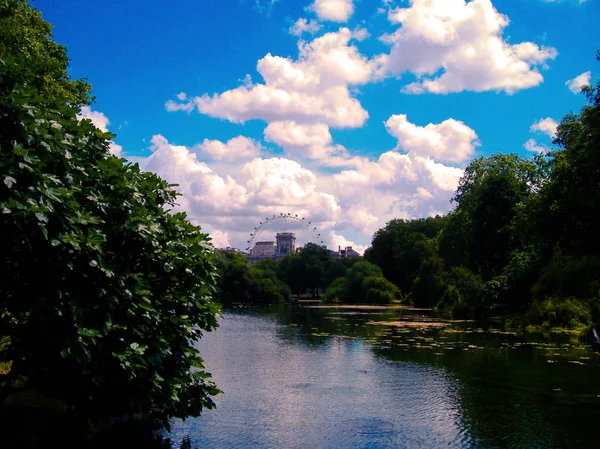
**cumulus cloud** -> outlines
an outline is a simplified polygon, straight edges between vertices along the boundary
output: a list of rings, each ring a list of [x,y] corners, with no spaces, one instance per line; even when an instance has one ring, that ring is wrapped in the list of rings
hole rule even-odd
[[[467,90],[478,91],[504,91],[510,94],[519,90],[539,85],[544,80],[537,67],[544,67],[548,60],[556,58],[557,52],[554,48],[540,47],[530,41],[511,45],[502,38],[503,31],[509,22],[508,17],[499,13],[489,0],[412,0],[410,7],[392,9],[388,16],[390,21],[402,26],[392,34],[382,36],[382,40],[392,45],[387,65],[389,72],[396,75],[408,72],[416,74],[420,79],[404,87],[403,92],[411,94],[419,94],[427,92],[442,94]]]
[[[305,125],[297,123],[293,121],[279,121],[270,123],[264,131],[265,140],[275,143],[283,148],[290,157],[314,159],[319,161],[322,165],[334,167],[347,166],[352,166],[363,159],[359,157],[352,157],[346,149],[340,145],[333,144],[331,135],[328,126],[322,123],[310,124]]]
[[[313,19],[309,20],[305,18],[299,18],[289,30],[290,34],[297,36],[301,36],[304,33],[314,34],[318,32],[323,26]]]
[[[88,106],[83,106],[77,116],[79,120],[86,119],[91,120],[94,125],[99,129],[104,132],[108,132],[108,126],[110,123],[109,119],[100,111],[94,111]],[[122,152],[122,146],[117,144],[113,141],[110,141],[109,146],[109,152],[115,156],[120,157]]]
[[[530,131],[535,132],[541,132],[547,135],[553,139],[555,137],[558,124],[556,121],[549,117],[548,117],[533,123],[530,127]]]
[[[210,159],[217,160],[224,160],[237,161],[245,159],[251,159],[260,155],[262,145],[258,142],[252,139],[242,136],[237,136],[224,143],[218,140],[212,140],[206,139],[200,144],[195,147],[202,155]]]
[[[234,89],[217,94],[191,98],[186,102],[182,103],[171,100],[166,103],[166,110],[171,111],[183,110],[188,112],[195,108],[201,113],[239,123],[252,119],[262,119],[269,122],[291,120],[301,123],[324,123],[330,126],[341,128],[362,126],[368,117],[367,111],[363,109],[359,101],[351,96],[349,85],[362,85],[381,76],[385,58],[377,57],[370,59],[361,54],[350,42],[357,35],[362,38],[364,34],[361,30],[355,32],[342,27],[339,31],[328,33],[309,42],[302,41],[298,42],[299,56],[296,61],[278,56],[268,54],[257,62],[257,70],[264,79],[264,84],[254,84],[249,81]]]
[[[310,8],[315,12],[320,20],[338,22],[347,22],[354,11],[353,0],[315,0]]]
[[[317,221],[338,220],[340,213],[340,207],[334,195],[318,189],[316,175],[293,160],[282,158],[255,158],[243,164],[238,173],[234,175],[229,174],[227,168],[218,168],[200,160],[193,148],[171,144],[163,135],[154,135],[151,141],[151,156],[136,159],[142,169],[154,172],[171,183],[178,184],[177,190],[182,194],[178,199],[178,210],[186,211],[192,221],[202,226],[204,230],[214,234],[215,246],[235,246],[243,249],[250,229],[266,216],[291,210]]]
[[[83,106],[77,116],[79,120],[86,119],[91,120],[94,125],[99,129],[104,132],[108,132],[108,126],[110,123],[109,119],[100,111],[92,111],[90,106]]]
[[[142,169],[155,172],[169,182],[177,184],[180,193],[178,210],[186,211],[190,219],[212,235],[215,246],[232,246],[244,249],[252,228],[265,217],[290,212],[309,219],[317,226],[327,247],[350,246],[361,253],[364,249],[362,245],[379,228],[392,218],[412,218],[447,212],[450,206],[449,202],[463,170],[443,165],[427,156],[413,152],[402,154],[396,151],[387,151],[376,160],[356,159],[353,168],[331,174],[313,172],[296,161],[283,157],[257,157],[245,162],[233,173],[228,166],[209,163],[202,160],[203,154],[197,147],[174,145],[161,135],[154,135],[151,141],[151,156],[137,159]],[[304,149],[311,146],[322,147],[334,145],[327,128],[312,126],[305,127],[294,123],[280,123],[270,127],[269,134],[283,145],[295,144]],[[349,232],[359,233],[367,237],[361,242],[351,241],[344,235]]]
[[[531,138],[522,146],[528,151],[536,153],[543,153],[547,152],[548,148],[546,146],[538,144],[536,140],[532,138]]]
[[[438,160],[448,162],[462,162],[472,157],[475,147],[479,144],[477,135],[474,130],[465,125],[462,121],[451,119],[446,120],[439,124],[428,124],[424,128],[409,122],[405,114],[391,116],[385,123],[386,129],[390,134],[398,139],[398,147],[406,151],[421,156],[430,156]]]
[[[569,90],[575,94],[581,93],[582,87],[590,84],[591,78],[591,71],[587,71],[568,81],[564,84],[569,88]]]
[[[341,231],[354,231],[370,235],[392,218],[410,218],[428,216],[447,212],[450,206],[449,202],[463,173],[461,169],[447,166],[436,162],[429,157],[419,156],[413,153],[403,154],[393,151],[383,153],[376,161],[365,161],[354,169],[346,170],[332,176],[332,190],[336,191],[339,203],[345,213],[335,228]]]

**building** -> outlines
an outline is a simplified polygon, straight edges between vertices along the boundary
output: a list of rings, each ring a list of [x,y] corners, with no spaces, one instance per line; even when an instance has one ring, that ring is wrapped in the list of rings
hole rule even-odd
[[[277,252],[276,250],[278,256],[284,256],[290,253],[295,252],[295,244],[296,238],[295,233],[289,232],[276,233],[277,248]]]
[[[339,246],[337,251],[331,250],[329,250],[329,253],[332,258],[335,259],[345,258],[352,259],[359,257],[361,257],[359,253],[351,248],[353,247],[348,246],[343,249]]]
[[[271,257],[276,255],[276,249],[277,249],[275,241],[259,241],[261,242],[256,242],[254,247],[252,251],[252,256],[263,257]]]
[[[217,252],[226,253],[242,253],[239,249],[231,247],[227,247],[223,248],[215,248],[216,253]]]

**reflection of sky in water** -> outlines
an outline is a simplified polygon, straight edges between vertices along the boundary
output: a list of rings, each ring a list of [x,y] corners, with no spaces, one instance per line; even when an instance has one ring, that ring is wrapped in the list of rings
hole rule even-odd
[[[374,355],[369,345],[359,340],[329,338],[321,345],[306,345],[299,339],[281,339],[279,333],[288,331],[269,318],[227,315],[217,332],[206,335],[200,345],[201,352],[218,385],[226,392],[216,399],[218,410],[208,411],[200,418],[174,423],[172,438],[176,444],[189,433],[193,446],[202,447],[342,448],[351,447],[469,447],[469,440],[462,428],[455,381],[449,378],[443,368],[406,362],[392,362]]]

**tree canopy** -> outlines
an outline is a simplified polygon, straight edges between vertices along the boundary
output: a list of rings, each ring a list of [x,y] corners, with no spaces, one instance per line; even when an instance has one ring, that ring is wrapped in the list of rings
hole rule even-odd
[[[69,79],[66,49],[52,41],[51,26],[25,0],[0,1],[0,113],[0,227],[0,335],[3,339],[0,361],[10,367],[0,380],[0,401],[26,390],[58,400],[84,420],[103,420],[113,417],[146,416],[158,424],[167,425],[170,417],[198,416],[203,408],[215,406],[210,396],[218,394],[194,345],[203,333],[217,327],[216,306],[211,299],[215,281],[212,250],[207,236],[186,220],[185,214],[171,214],[178,193],[159,177],[108,153],[111,134],[100,132],[89,120],[78,120],[79,107],[90,102],[91,87],[85,81]]]

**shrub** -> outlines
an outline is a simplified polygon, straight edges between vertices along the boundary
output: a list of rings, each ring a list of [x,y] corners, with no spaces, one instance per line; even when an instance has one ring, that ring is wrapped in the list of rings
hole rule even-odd
[[[554,327],[562,327],[575,328],[592,324],[592,314],[589,304],[571,297],[566,299],[552,298],[534,301],[529,311],[525,317],[525,321],[529,324],[546,325]]]

